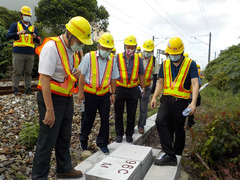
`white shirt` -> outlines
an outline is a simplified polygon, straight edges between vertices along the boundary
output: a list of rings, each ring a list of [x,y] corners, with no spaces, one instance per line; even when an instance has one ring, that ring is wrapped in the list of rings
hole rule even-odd
[[[39,64],[38,73],[46,75],[51,76],[51,78],[59,82],[63,82],[65,77],[67,76],[67,75],[62,64],[62,62],[58,53],[55,41],[49,40],[43,47],[39,57]],[[71,70],[73,69],[73,56],[74,52],[67,47],[63,40],[62,35],[60,37],[62,40],[65,47],[66,48],[69,59],[69,62]]]

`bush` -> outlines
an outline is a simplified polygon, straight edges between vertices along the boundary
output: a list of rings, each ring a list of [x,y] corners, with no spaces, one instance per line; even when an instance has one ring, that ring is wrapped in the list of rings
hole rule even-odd
[[[40,126],[39,125],[36,121],[36,119],[34,123],[24,123],[23,126],[24,126],[21,132],[20,131],[19,141],[20,139],[20,144],[21,144],[27,147],[28,148],[34,148],[32,147],[36,144]]]

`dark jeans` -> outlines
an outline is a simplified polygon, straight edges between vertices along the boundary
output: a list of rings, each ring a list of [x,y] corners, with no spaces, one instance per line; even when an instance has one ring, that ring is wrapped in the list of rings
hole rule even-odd
[[[162,146],[164,152],[172,156],[176,154],[177,155],[182,155],[183,150],[185,145],[185,128],[184,130],[185,120],[187,118],[182,115],[182,111],[188,106],[188,100],[182,99],[175,99],[170,96],[163,95],[160,100],[161,104],[157,114],[156,123],[158,133],[160,138],[160,142]]]
[[[141,95],[139,99],[140,99],[140,114],[138,124],[138,128],[144,128],[144,127],[146,124],[148,109],[148,105],[151,94],[151,86],[147,86],[146,88],[145,86],[145,95],[142,97]]]
[[[123,119],[124,107],[126,102],[127,118],[127,122],[126,135],[128,136],[132,136],[134,133],[135,119],[138,100],[140,93],[140,91],[138,87],[128,88],[118,86],[116,89],[115,109],[115,129],[116,135],[123,136],[124,134]]]
[[[95,120],[97,110],[98,110],[100,115],[101,121],[101,125],[97,140],[96,139],[97,146],[102,147],[107,146],[109,142],[109,122],[110,102],[110,93],[108,93],[102,96],[99,96],[92,94],[84,92],[85,98],[85,116],[83,120],[82,120],[80,137],[80,141],[86,143],[88,140],[88,135],[90,134],[93,124]]]
[[[57,172],[67,172],[72,169],[70,151],[69,152],[71,135],[71,130],[73,114],[73,97],[68,97],[60,96],[52,93],[52,100],[55,113],[55,121],[53,127],[51,128],[43,123],[45,117],[46,109],[42,93],[39,91],[37,94],[38,105],[40,117],[39,125],[40,123],[40,129],[37,143],[37,147],[34,159],[32,171],[32,179],[48,179],[49,168],[50,164],[51,155],[53,147],[55,146],[55,153],[57,165]]]

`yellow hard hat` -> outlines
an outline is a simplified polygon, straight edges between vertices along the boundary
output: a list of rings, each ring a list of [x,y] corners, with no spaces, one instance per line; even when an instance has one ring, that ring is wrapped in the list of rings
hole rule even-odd
[[[141,50],[141,47],[139,46],[138,45],[136,49],[138,50]]]
[[[143,45],[143,50],[148,51],[153,51],[154,49],[154,41],[150,39],[149,39],[145,41]]]
[[[197,64],[197,67],[200,68],[200,66],[201,65]]]
[[[114,48],[111,50],[115,52],[116,50],[116,48]]]
[[[181,54],[184,50],[184,45],[182,41],[179,37],[174,37],[170,39],[167,47],[166,50],[170,55],[175,54]]]
[[[32,13],[30,7],[26,6],[22,6],[21,10],[20,11],[21,13],[27,15],[32,16]]]
[[[104,33],[103,33],[99,39],[98,42],[99,42],[101,46],[108,48],[113,48],[114,46],[114,40],[112,35],[108,32]]]
[[[75,36],[83,43],[88,45],[92,45],[93,43],[92,39],[91,38],[91,27],[89,23],[85,18],[80,16],[75,16],[77,17],[73,17],[66,25],[67,30],[73,34]]]
[[[188,53],[185,52],[183,55],[186,57],[189,57]]]
[[[126,37],[124,41],[124,44],[127,45],[137,45],[137,41],[135,36],[131,35],[130,35]]]

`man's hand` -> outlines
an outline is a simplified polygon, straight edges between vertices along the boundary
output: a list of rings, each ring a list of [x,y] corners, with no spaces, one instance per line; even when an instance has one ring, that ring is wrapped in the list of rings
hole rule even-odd
[[[110,96],[110,100],[111,104],[114,104],[115,102],[115,94],[111,94]]]
[[[196,111],[196,104],[192,103],[191,102],[187,108],[191,108],[191,111],[189,115],[193,115]]]
[[[27,33],[26,32],[26,30],[22,30],[16,33],[19,35]]]
[[[74,68],[75,70],[72,74],[78,79],[79,78],[81,73],[80,69],[76,68]]]
[[[84,93],[80,93],[79,91],[78,96],[78,97],[80,105],[81,107],[82,100],[85,101],[85,98]]]
[[[49,125],[51,129],[54,124],[55,120],[55,118],[54,109],[51,110],[47,110],[45,116],[45,120],[44,118],[43,122],[45,125]]]
[[[151,102],[150,103],[151,108],[154,109],[155,108],[157,103],[156,98],[152,98]]]

